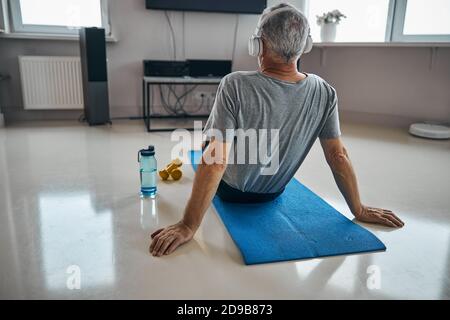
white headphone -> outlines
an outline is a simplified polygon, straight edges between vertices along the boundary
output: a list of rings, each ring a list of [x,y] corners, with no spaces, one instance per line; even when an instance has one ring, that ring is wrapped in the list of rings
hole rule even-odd
[[[263,51],[262,32],[262,28],[269,18],[277,14],[285,11],[289,11],[298,12],[298,10],[290,6],[286,6],[274,10],[268,13],[258,24],[254,34],[252,36],[249,41],[248,47],[250,55],[256,57],[262,55]],[[310,34],[310,30],[308,30],[308,36],[305,44],[305,48],[301,54],[309,53],[313,47],[313,40]]]

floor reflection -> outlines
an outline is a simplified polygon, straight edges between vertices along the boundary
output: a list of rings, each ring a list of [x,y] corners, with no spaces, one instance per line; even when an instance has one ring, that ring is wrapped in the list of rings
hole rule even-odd
[[[159,224],[157,204],[157,199],[155,198],[141,198],[140,220],[141,226],[143,230],[150,231],[154,228]]]
[[[381,239],[389,249],[385,252],[361,255],[278,263],[258,266],[245,266],[241,254],[214,209],[209,210],[194,240],[182,247],[173,255],[157,260],[148,253],[151,232],[179,221],[191,190],[193,171],[186,167],[184,180],[171,184],[160,183],[157,199],[140,199],[135,151],[151,142],[156,146],[162,163],[168,162],[171,149],[168,135],[149,135],[133,122],[128,124],[115,123],[113,127],[90,128],[79,125],[35,125],[9,129],[0,133],[0,298],[33,299],[92,299],[96,298],[149,299],[206,299],[298,299],[433,299],[450,297],[450,242],[449,197],[442,196],[442,190],[448,190],[448,149],[415,142],[414,148],[375,139],[348,139],[352,151],[368,162],[358,162],[363,169],[378,166],[377,159],[363,157],[365,148],[374,147],[385,153],[406,159],[402,164],[385,164],[391,175],[401,169],[415,174],[402,174],[387,186],[383,179],[377,184],[377,175],[368,169],[361,179],[367,200],[374,204],[380,203],[398,212],[407,224],[404,229],[392,231],[368,225],[362,225]],[[318,146],[306,160],[301,179],[351,220],[352,216],[338,192],[330,174],[318,165],[324,158]],[[67,289],[68,267],[78,265],[81,272],[81,291],[71,291]],[[381,274],[381,290],[372,290],[366,287],[369,266],[379,266]],[[385,129],[373,132],[373,137],[385,133]],[[420,151],[427,147],[426,157]],[[430,168],[440,175],[431,174]]]
[[[109,210],[98,212],[92,207],[89,193],[71,194],[72,195],[42,194],[39,198],[39,203],[42,257],[46,286],[50,290],[58,290],[66,288],[66,284],[68,275],[66,271],[71,266],[78,266],[81,271],[81,284],[82,288],[97,286],[112,285],[115,280],[113,237],[111,215]]]

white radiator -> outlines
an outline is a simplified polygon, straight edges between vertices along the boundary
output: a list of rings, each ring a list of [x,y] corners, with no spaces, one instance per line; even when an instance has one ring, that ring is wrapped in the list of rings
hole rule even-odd
[[[23,96],[24,108],[27,110],[58,110],[83,109],[83,96],[81,66],[80,57],[61,57],[39,56],[19,56],[19,62]]]

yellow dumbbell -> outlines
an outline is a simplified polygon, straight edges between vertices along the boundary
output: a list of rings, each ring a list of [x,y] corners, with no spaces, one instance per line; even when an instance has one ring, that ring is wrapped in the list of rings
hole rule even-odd
[[[173,180],[177,181],[181,179],[183,174],[181,170],[180,169],[183,164],[181,160],[179,159],[175,159],[163,170],[159,171],[159,176],[160,174],[161,179],[165,181],[169,179],[171,176]]]

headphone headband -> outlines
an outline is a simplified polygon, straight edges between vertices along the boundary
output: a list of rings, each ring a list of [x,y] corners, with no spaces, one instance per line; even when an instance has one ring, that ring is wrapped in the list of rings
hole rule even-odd
[[[266,14],[259,22],[256,29],[255,34],[257,36],[261,36],[260,32],[262,31],[262,28],[267,22],[270,18],[282,12],[290,11],[295,12],[297,13],[297,9],[294,8],[289,6],[285,6],[285,7],[278,8]]]
[[[302,16],[301,12],[294,7],[290,6],[285,6],[276,9],[267,13],[264,17],[261,18],[257,25],[255,32],[249,41],[248,47],[250,55],[256,57],[262,54],[263,49],[262,34],[262,29],[269,19],[278,13],[290,11],[294,12]],[[305,41],[304,46],[303,52],[301,54],[307,53],[311,51],[313,46],[313,41],[310,34],[310,28],[308,24],[308,31],[307,29],[308,34],[304,41]]]

